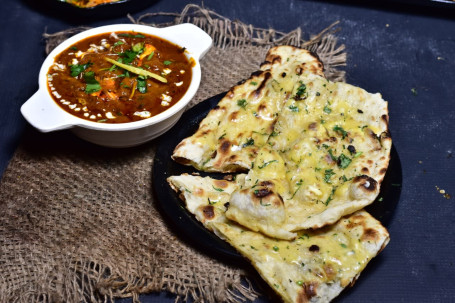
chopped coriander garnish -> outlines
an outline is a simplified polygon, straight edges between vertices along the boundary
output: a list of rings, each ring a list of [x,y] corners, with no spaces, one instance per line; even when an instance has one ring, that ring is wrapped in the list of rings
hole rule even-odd
[[[270,203],[266,204],[263,204],[263,202],[261,198],[260,201],[260,205],[266,207],[272,205]]]
[[[273,160],[266,162],[262,165],[257,167],[260,169],[264,168],[270,164],[274,162],[278,162],[278,160]]]
[[[334,174],[333,169],[326,169],[324,173],[324,181],[329,184],[333,183],[330,181],[332,180],[330,180],[333,175],[335,175],[335,172]]]
[[[240,107],[244,108],[245,109],[248,103],[247,103],[246,99],[241,99],[237,101],[237,105]]]
[[[113,46],[115,47],[116,46],[122,45],[125,43],[122,41],[119,41],[115,42]]]
[[[311,237],[309,235],[305,233],[305,234],[302,235],[298,238],[304,240],[306,239],[309,239]]]
[[[297,189],[296,189],[291,197],[291,198],[288,199],[290,200],[294,198],[294,197],[301,187],[303,183],[303,180],[301,179],[300,178],[299,182],[296,183],[297,187]]]
[[[212,184],[213,189],[214,189],[219,192],[223,192],[224,190],[221,188],[214,187]]]
[[[354,158],[356,158],[362,155],[364,153],[360,151],[358,152],[354,155]]]
[[[338,166],[344,169],[349,166],[349,165],[352,161],[351,159],[343,154],[341,154],[338,158]]]
[[[208,200],[209,205],[213,205],[217,203],[219,201],[211,201],[209,197]]]
[[[329,202],[333,200],[333,196],[337,188],[338,187],[333,186],[335,187],[332,187],[332,190],[329,196],[325,202],[325,204],[327,207],[329,203],[331,203]]]
[[[250,84],[253,85],[257,85],[258,83],[254,81],[251,81]]]
[[[279,134],[279,132],[273,131],[272,132],[270,135],[272,137],[278,136]]]
[[[299,100],[305,99],[308,95],[308,93],[306,91],[306,86],[301,80],[300,83],[301,84],[297,89],[296,93],[296,97],[294,97],[294,99]]]
[[[334,155],[333,154],[332,149],[329,149],[328,152],[330,156],[333,161],[338,161],[338,158]]]
[[[254,139],[250,138],[246,140],[248,141],[242,145],[242,148],[244,148],[248,146],[254,145]]]
[[[147,83],[145,79],[143,78],[138,77],[137,80],[137,90],[141,93],[146,93],[147,91]]]
[[[83,77],[86,83],[86,87],[85,92],[88,94],[90,94],[98,91],[101,90],[101,86],[97,80],[95,78],[95,73],[92,71],[88,72],[86,72]]]
[[[299,112],[299,108],[297,106],[293,105],[289,106],[289,109],[293,112]]]
[[[279,247],[278,246],[274,246],[273,249],[274,251],[278,251],[279,249]]]
[[[94,63],[88,62],[88,63],[81,65],[76,64],[74,65],[70,65],[70,69],[71,75],[72,77],[76,77],[82,73],[84,71],[90,66]]]
[[[69,48],[72,49],[70,50],[76,51],[79,49],[75,46],[73,46]]]
[[[341,243],[340,246],[344,248],[347,248],[347,245],[343,243]]]
[[[136,57],[138,53],[132,50],[127,50],[119,54],[120,57],[122,57],[118,60],[117,61],[121,63],[128,64],[132,63]]]
[[[349,178],[347,178],[344,174],[341,178],[342,181],[345,182],[349,181],[353,179],[353,177]]]
[[[173,63],[172,62],[172,61],[167,60],[162,63],[167,66]]]
[[[341,134],[342,135],[342,139],[345,139],[346,136],[347,138],[348,134],[342,127],[341,127],[337,125],[335,125],[333,129],[336,132]]]
[[[328,114],[330,114],[332,111],[330,107],[329,108],[327,104],[325,107],[324,105],[323,111]]]

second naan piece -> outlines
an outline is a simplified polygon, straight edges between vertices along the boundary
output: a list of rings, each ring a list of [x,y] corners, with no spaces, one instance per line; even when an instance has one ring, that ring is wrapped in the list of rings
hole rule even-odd
[[[250,261],[273,290],[280,295],[284,302],[328,302],[334,298],[346,287],[353,284],[369,261],[381,251],[387,244],[389,240],[388,232],[381,224],[365,211],[360,211],[344,218],[332,225],[316,231],[300,231],[297,238],[291,241],[274,239],[257,232],[251,231],[225,218],[226,205],[232,192],[239,187],[243,186],[245,175],[238,175],[235,181],[217,180],[211,178],[182,174],[184,175],[168,177],[168,181],[172,187],[186,203],[187,208],[203,225],[228,242]]]
[[[334,83],[314,74],[307,73],[295,87],[291,96],[283,106],[267,144],[260,149],[246,180],[245,187],[233,193],[226,216],[242,225],[270,236],[285,239],[294,239],[299,229],[318,228],[336,222],[342,217],[363,208],[374,201],[378,194],[390,159],[391,141],[388,131],[388,115],[387,104],[379,94],[371,94],[360,88],[344,83]]]
[[[175,148],[172,157],[175,161],[187,165],[191,165],[201,171],[232,172],[245,171],[250,168],[259,148],[265,144],[272,131],[278,114],[286,100],[290,97],[295,85],[304,71],[309,71],[323,76],[323,67],[318,58],[306,50],[290,46],[278,46],[269,50],[260,71],[253,73],[249,79],[231,89],[215,108],[211,110],[205,119],[200,123],[199,128],[195,134],[185,139]]]

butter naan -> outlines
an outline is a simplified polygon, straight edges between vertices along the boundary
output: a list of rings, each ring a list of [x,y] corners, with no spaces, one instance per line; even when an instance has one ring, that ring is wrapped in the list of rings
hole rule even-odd
[[[234,87],[225,96],[200,124],[196,134],[184,139],[175,149],[172,156],[175,161],[187,165],[191,165],[201,171],[232,172],[245,171],[250,169],[259,148],[265,144],[273,130],[278,113],[285,102],[289,99],[304,71],[308,71],[323,76],[323,66],[316,56],[306,50],[290,46],[279,46],[270,49],[259,71],[252,74],[250,78]]]
[[[298,236],[297,230],[312,228],[317,228],[334,223],[344,216],[363,208],[374,201],[378,194],[390,160],[391,140],[388,131],[388,117],[387,102],[383,100],[380,94],[371,94],[360,88],[344,83],[335,83],[315,74],[304,72],[280,111],[272,132],[266,144],[259,149],[251,169],[248,173],[244,186],[232,194],[226,216],[230,219],[254,231],[259,231],[269,236],[284,239],[293,239]],[[277,86],[283,85],[278,81]]]
[[[333,299],[346,287],[353,284],[369,261],[381,251],[387,244],[389,240],[388,232],[381,224],[365,211],[359,211],[343,218],[333,225],[313,231],[303,230],[298,232],[296,239],[290,241],[271,238],[245,228],[227,219],[225,215],[226,207],[232,193],[242,186],[245,181],[245,175],[238,175],[235,181],[219,180],[184,174],[179,176],[174,176],[167,178],[169,183],[185,202],[187,208],[203,225],[236,248],[239,252],[249,260],[272,289],[286,302],[327,302]]]

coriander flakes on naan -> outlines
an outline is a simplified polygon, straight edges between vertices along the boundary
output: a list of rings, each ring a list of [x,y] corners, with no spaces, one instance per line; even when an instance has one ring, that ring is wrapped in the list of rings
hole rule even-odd
[[[323,70],[322,64],[316,57],[306,50],[290,46],[278,46],[269,50],[260,71],[253,73],[249,79],[234,87],[230,90],[200,124],[195,134],[185,139],[175,148],[172,157],[175,161],[187,165],[191,165],[201,171],[232,172],[245,171],[250,169],[259,148],[264,145],[271,134],[279,111],[291,94],[304,71],[309,71],[321,75]]]
[[[217,180],[207,177],[182,174],[182,175],[169,177],[168,182],[174,190],[180,194],[181,199],[185,201],[187,209],[207,228],[232,245],[244,256],[249,260],[272,289],[280,295],[284,302],[327,302],[333,299],[346,287],[353,284],[369,261],[375,256],[387,245],[389,238],[387,230],[377,221],[365,211],[360,211],[344,218],[332,225],[315,231],[299,231],[297,239],[290,241],[270,238],[260,233],[249,230],[228,220],[225,216],[227,202],[231,193],[239,187],[243,186],[245,175],[238,175],[235,181]]]
[[[379,94],[371,94],[360,88],[344,83],[334,83],[314,74],[306,73],[304,79],[293,89],[293,97],[289,98],[282,108],[267,144],[261,148],[247,177],[245,187],[232,194],[229,208],[226,214],[228,218],[255,231],[259,231],[269,236],[284,239],[294,239],[299,229],[317,228],[334,223],[343,216],[354,212],[372,203],[378,194],[390,158],[391,140],[388,131],[388,115],[387,104]]]

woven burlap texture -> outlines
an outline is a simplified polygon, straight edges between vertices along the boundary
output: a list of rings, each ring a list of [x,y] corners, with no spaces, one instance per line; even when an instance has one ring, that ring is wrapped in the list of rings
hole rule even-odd
[[[156,142],[150,142],[140,147],[116,150],[99,147],[83,142],[67,131],[42,135],[29,128],[4,174],[0,186],[0,302],[103,302],[109,299],[128,297],[138,300],[141,293],[165,291],[175,294],[177,300],[203,302],[242,302],[255,299],[258,294],[246,283],[241,281],[247,275],[242,269],[225,263],[215,256],[207,256],[184,241],[165,222],[153,197],[151,175]],[[188,5],[181,14],[169,14],[175,17],[173,24],[187,22],[197,24],[214,38],[214,46],[201,61],[202,75],[201,86],[191,105],[228,89],[257,69],[269,47],[276,44],[291,44],[304,47],[316,52],[325,63],[327,77],[341,81],[345,74],[337,68],[345,63],[344,47],[336,44],[332,26],[309,41],[303,41],[300,29],[288,34],[253,27],[239,22],[233,22],[204,8]],[[46,36],[58,40],[69,33],[65,32]],[[152,15],[145,15],[131,21],[142,23]]]

